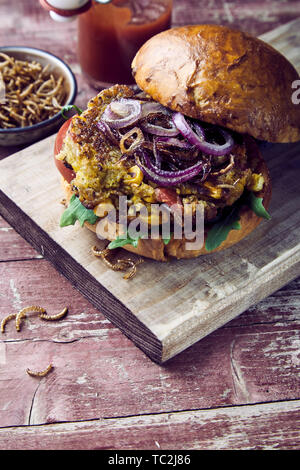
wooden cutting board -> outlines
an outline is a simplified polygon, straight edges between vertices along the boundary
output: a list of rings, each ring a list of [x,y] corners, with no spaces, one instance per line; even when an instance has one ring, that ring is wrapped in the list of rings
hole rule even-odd
[[[272,221],[263,220],[257,230],[233,248],[222,252],[191,260],[174,260],[164,263],[147,260],[139,266],[137,276],[129,281],[124,280],[121,273],[112,271],[91,253],[91,247],[99,242],[94,234],[78,225],[60,228],[59,222],[63,207],[59,202],[63,196],[60,184],[60,178],[53,162],[54,135],[0,162],[0,214],[29,242],[49,260],[85,296],[146,353],[153,360],[161,364],[237,316],[251,306],[280,288],[300,274],[300,143],[294,144],[263,145],[262,151],[270,169],[273,185],[273,194],[270,209]],[[269,33],[261,37],[279,50],[300,70],[300,18]]]

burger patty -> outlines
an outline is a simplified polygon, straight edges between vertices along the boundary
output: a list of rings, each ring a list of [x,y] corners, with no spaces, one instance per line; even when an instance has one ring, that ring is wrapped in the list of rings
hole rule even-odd
[[[113,130],[109,137],[98,129],[97,124],[108,104],[117,99],[134,97],[134,91],[126,86],[117,85],[101,92],[88,103],[88,108],[79,116],[73,116],[61,153],[56,157],[74,170],[76,176],[71,183],[72,190],[87,208],[94,209],[99,203],[110,201],[118,208],[118,196],[127,196],[129,205],[137,205],[142,204],[148,206],[152,203],[164,202],[164,190],[158,191],[158,185],[148,180],[135,165],[134,157],[122,154],[118,139]],[[236,136],[234,147],[229,155],[223,159],[210,157],[210,171],[207,177],[197,181],[197,177],[191,181],[168,189],[174,196],[173,200],[181,203],[195,205],[200,202],[204,207],[205,221],[212,221],[223,207],[232,205],[242,194],[246,188],[255,191],[262,190],[263,177],[255,173],[249,166],[245,145],[241,136]]]

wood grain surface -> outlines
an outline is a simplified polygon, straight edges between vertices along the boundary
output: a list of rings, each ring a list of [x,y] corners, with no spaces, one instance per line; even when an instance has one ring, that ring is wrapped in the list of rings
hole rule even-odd
[[[7,323],[6,334],[0,340],[0,449],[282,449],[300,449],[299,426],[299,316],[300,306],[298,278],[162,366],[155,364],[138,349],[37,252],[0,217],[0,301],[1,317],[32,303],[43,303],[52,315],[61,310],[68,299],[69,313],[62,321],[44,323],[35,316],[26,320],[20,333],[16,332],[12,323]],[[74,24],[67,27],[53,23],[34,0],[10,2],[3,0],[0,5],[1,22],[0,45],[23,44],[42,47],[66,59],[75,71],[79,85],[78,104],[84,105],[94,93],[83,81],[76,58],[76,36]],[[200,8],[198,1],[188,0],[184,2],[174,0],[173,24],[212,22],[229,24],[259,35],[300,16],[299,1],[212,1]],[[49,362],[53,360],[54,370],[41,380],[30,377],[25,372],[27,367],[42,370]],[[0,159],[21,148],[0,148]]]
[[[233,248],[221,252],[190,260],[174,260],[164,263],[147,260],[139,267],[137,276],[129,282],[122,278],[122,274],[111,270],[92,254],[91,247],[96,244],[102,246],[95,234],[78,225],[60,228],[59,221],[64,209],[59,201],[63,196],[60,184],[60,177],[53,162],[54,140],[51,136],[0,162],[0,212],[15,228],[18,232],[48,259],[84,295],[147,354],[155,361],[161,363],[169,359],[237,316],[246,309],[299,275],[300,271],[300,213],[297,209],[300,197],[299,187],[300,171],[298,156],[300,152],[300,144],[280,145],[268,145],[263,151],[271,176],[273,191],[270,209],[272,221],[263,221],[253,233]],[[294,32],[292,27],[285,32],[285,37]],[[300,20],[293,28],[299,31]],[[16,158],[19,162],[17,169],[15,165]],[[284,165],[285,169],[284,176],[281,169]],[[11,185],[12,178],[16,184]]]
[[[38,431],[33,427],[0,430],[0,438],[5,435],[6,449],[15,449],[17,441],[17,447],[23,449],[37,449],[46,450],[50,448],[61,450],[73,449],[82,450],[104,450],[108,449],[139,450],[202,450],[297,450],[300,405],[299,401],[292,402],[268,403],[239,407],[223,408],[212,410],[198,410],[173,413],[126,417],[121,420],[113,418],[91,421],[38,426]]]

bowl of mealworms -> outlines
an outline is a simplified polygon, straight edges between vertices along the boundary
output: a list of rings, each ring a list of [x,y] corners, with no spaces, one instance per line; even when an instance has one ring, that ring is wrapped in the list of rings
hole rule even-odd
[[[64,106],[74,104],[77,92],[77,85],[75,76],[68,65],[59,58],[46,51],[34,48],[22,46],[0,47],[0,146],[13,146],[33,143],[56,132],[64,121],[61,112]]]

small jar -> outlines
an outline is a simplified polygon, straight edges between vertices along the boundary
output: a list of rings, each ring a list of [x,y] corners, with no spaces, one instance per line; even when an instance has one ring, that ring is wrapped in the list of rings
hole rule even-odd
[[[131,72],[131,63],[137,51],[149,38],[171,27],[172,0],[115,0],[103,2],[94,0],[89,10],[78,16],[78,56],[82,71],[89,84],[98,89],[104,88],[117,83],[122,84],[133,84],[134,82]]]

